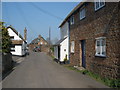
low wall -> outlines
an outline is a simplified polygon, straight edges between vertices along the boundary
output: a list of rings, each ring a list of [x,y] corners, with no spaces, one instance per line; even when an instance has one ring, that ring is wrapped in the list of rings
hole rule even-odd
[[[4,73],[12,69],[13,67],[12,58],[12,54],[10,53],[2,53],[2,72]]]

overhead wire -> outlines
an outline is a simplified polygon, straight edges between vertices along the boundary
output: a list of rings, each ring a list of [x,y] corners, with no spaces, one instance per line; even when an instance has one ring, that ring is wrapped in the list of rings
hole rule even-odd
[[[31,26],[27,20],[26,16],[24,12],[20,6],[15,4],[13,5],[16,5],[16,8],[20,15],[23,19],[24,20],[26,25],[32,30],[29,30],[33,33],[35,33],[37,34],[37,32],[35,32],[35,30],[31,27]],[[55,18],[60,20],[64,20],[62,18],[51,13],[47,11],[42,9],[42,8],[39,7],[35,4],[31,2],[28,3],[33,6],[39,10],[41,12]],[[8,19],[9,21],[11,20],[9,19]],[[8,16],[7,18],[9,18]],[[34,31],[34,32],[32,31],[34,30]]]
[[[32,33],[37,33],[36,34],[38,33],[36,32],[35,31],[31,26],[28,21],[24,12],[20,6],[18,5],[16,5],[17,12],[18,10],[20,14],[20,15],[23,19],[24,20],[26,25],[27,25],[30,30],[28,30],[32,32],[31,36],[32,35],[34,34]],[[30,38],[33,39],[33,37]],[[33,32],[33,31],[34,31],[35,32]]]
[[[30,5],[34,6],[36,8],[41,12],[50,16],[60,20],[62,20],[64,19],[51,13],[39,7],[35,4],[32,2],[30,2]]]

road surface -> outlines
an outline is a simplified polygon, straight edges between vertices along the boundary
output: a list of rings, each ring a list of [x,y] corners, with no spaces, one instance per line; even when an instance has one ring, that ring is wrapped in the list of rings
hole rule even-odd
[[[31,52],[29,56],[25,57],[24,60],[22,58],[22,62],[17,66],[16,67],[3,81],[2,86],[3,84],[3,88],[106,88],[108,87],[94,80],[87,76],[75,71],[71,70],[70,70],[55,62],[48,56],[46,54],[42,53]]]

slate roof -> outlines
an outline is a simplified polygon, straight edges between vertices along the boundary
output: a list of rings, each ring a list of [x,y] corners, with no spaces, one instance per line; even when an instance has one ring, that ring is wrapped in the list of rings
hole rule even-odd
[[[78,4],[67,16],[59,26],[59,28],[64,24],[73,13],[81,7],[84,3],[88,1],[89,0],[84,0]]]
[[[48,43],[40,34],[38,37],[33,40],[32,40],[30,44],[38,44],[42,38],[48,45]],[[40,36],[40,37],[39,38],[39,36]]]
[[[39,40],[38,42],[39,38],[34,38],[36,39],[32,40],[31,44],[38,44]]]
[[[66,38],[61,39],[55,44],[53,45],[56,46],[61,45],[59,44],[63,41],[68,37],[64,37]]]

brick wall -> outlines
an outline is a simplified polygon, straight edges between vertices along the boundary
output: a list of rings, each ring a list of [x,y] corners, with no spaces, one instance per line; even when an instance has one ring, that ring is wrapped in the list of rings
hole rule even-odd
[[[86,13],[86,18],[85,18],[82,20],[79,19],[79,8],[74,14],[75,20],[75,24],[70,26],[70,43],[73,39],[75,42],[75,52],[73,55],[71,52],[70,57],[70,61],[72,65],[76,65],[81,66],[82,60],[81,62],[80,53],[81,53],[80,48],[80,40],[85,40],[86,42],[86,52],[85,50],[86,56],[85,55],[86,61],[86,69],[87,69],[102,76],[102,77],[119,78],[120,76],[120,70],[117,69],[120,69],[120,48],[120,22],[120,12],[118,8],[118,3],[111,2],[107,2],[104,7],[97,11],[94,10],[94,3],[85,3]],[[102,36],[106,37],[106,58],[96,57],[95,56],[95,38],[100,37],[104,37]]]

